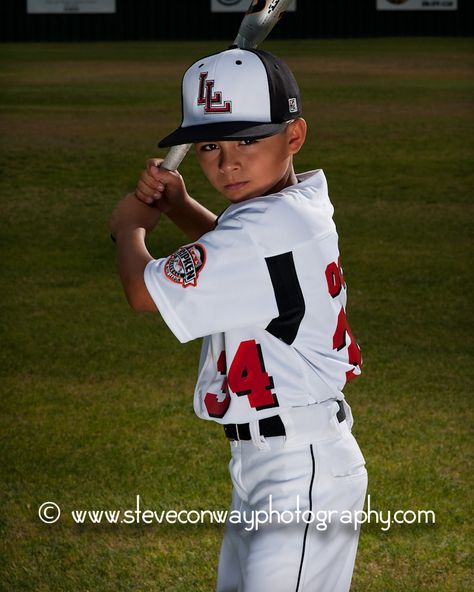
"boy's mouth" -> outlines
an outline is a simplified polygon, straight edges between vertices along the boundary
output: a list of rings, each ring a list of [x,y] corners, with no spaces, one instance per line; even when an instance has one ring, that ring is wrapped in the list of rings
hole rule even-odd
[[[240,189],[245,186],[248,182],[249,181],[240,181],[242,182],[238,182],[230,183],[224,186],[225,190],[230,191],[234,191]]]

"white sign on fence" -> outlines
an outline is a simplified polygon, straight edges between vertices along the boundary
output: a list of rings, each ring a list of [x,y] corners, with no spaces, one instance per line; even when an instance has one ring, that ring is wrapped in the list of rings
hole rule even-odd
[[[453,10],[457,10],[458,6],[458,0],[377,0],[377,10]]]
[[[27,0],[27,14],[66,14],[89,13],[116,13],[116,0]]]
[[[250,0],[211,0],[211,12],[245,12],[249,8],[250,4]],[[296,0],[293,0],[289,6],[288,11],[296,11]]]

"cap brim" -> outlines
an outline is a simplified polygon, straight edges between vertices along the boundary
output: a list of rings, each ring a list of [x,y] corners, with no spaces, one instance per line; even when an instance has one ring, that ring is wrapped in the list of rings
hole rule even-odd
[[[257,139],[274,135],[282,131],[288,122],[276,123],[242,122],[224,122],[222,123],[214,123],[185,127],[180,127],[160,141],[158,145],[160,148],[184,144],[215,140],[226,141],[239,140],[251,138]]]

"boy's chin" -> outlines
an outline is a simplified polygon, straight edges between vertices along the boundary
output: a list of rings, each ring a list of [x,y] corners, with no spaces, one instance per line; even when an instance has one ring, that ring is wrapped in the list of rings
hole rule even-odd
[[[221,189],[221,194],[228,200],[233,203],[238,203],[249,199],[261,197],[265,195],[265,190],[261,188],[249,187],[243,187],[237,190],[231,190]]]
[[[229,201],[233,203],[239,203],[255,197],[260,197],[261,195],[260,193],[256,194],[257,193],[248,193],[250,194],[236,195],[223,194],[225,198]]]

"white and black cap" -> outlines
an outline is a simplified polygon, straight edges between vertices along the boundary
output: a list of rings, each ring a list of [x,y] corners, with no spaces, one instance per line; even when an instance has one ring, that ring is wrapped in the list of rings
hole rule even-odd
[[[233,140],[268,137],[283,130],[287,122],[301,116],[301,105],[298,85],[289,67],[276,56],[263,50],[233,48],[202,58],[196,62],[186,71],[182,83],[182,122],[179,128],[159,142],[159,147],[165,147],[196,142],[218,140]]]

